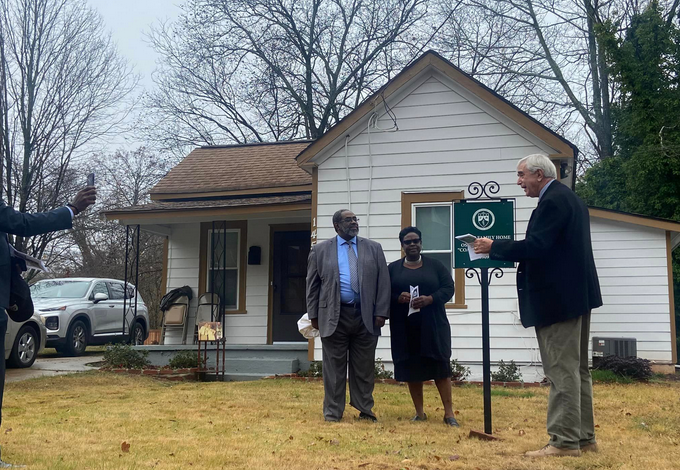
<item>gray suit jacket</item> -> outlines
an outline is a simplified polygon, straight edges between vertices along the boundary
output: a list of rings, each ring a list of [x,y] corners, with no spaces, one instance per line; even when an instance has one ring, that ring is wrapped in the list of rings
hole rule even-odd
[[[320,334],[321,338],[331,336],[335,331],[339,320],[341,300],[340,291],[340,281],[337,251],[337,236],[322,242],[313,246],[309,254],[306,283],[306,292],[307,312],[310,319],[318,318]],[[357,236],[357,240],[362,318],[369,332],[375,335],[380,335],[380,329],[375,327],[374,316],[389,317],[391,285],[386,260],[381,245],[368,239]]]

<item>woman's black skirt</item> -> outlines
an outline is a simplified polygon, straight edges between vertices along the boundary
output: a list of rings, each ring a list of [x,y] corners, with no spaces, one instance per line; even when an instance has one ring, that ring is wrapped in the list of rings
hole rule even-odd
[[[435,380],[444,379],[452,376],[450,361],[441,361],[426,357],[411,357],[408,359],[395,363],[395,380],[402,382],[422,382],[430,380]]]

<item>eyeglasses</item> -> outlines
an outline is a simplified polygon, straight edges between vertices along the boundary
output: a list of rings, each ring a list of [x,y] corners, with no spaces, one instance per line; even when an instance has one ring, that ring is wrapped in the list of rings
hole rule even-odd
[[[408,246],[412,244],[419,244],[422,240],[419,238],[417,239],[403,240],[402,243],[403,245]]]
[[[359,218],[355,216],[356,217],[349,217],[342,219],[342,222],[346,223],[350,223],[354,221],[355,222],[359,222],[360,219]]]

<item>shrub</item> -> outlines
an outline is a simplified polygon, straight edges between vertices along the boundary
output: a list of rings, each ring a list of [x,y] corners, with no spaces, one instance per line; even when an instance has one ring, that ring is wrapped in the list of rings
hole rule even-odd
[[[198,355],[197,351],[191,350],[184,350],[175,354],[169,361],[169,366],[174,369],[180,369],[195,368],[199,367]]]
[[[609,370],[596,370],[591,371],[592,378],[594,382],[605,383],[612,383],[629,384],[634,382],[634,380],[628,377],[619,375]]]
[[[503,382],[522,382],[522,375],[519,368],[513,360],[508,364],[504,363],[504,361],[500,359],[499,364],[499,368],[497,372],[491,372],[492,381]]]
[[[624,376],[637,381],[649,381],[653,376],[649,360],[633,357],[621,357],[612,355],[601,358],[596,369],[604,371],[610,371],[620,376]]]
[[[119,343],[120,344],[108,345],[107,346],[103,356],[104,363],[108,366],[114,368],[141,369],[149,365],[149,360],[147,359],[148,351],[144,350],[134,350],[131,345]]]
[[[471,372],[469,367],[463,366],[462,364],[458,363],[456,359],[452,359],[451,362],[452,377],[451,378],[452,381],[465,381],[469,376]]]
[[[381,358],[376,358],[374,367],[375,377],[377,379],[391,379],[395,377],[392,371],[386,370]]]
[[[302,377],[322,377],[322,362],[318,361],[310,363],[309,369],[306,371],[299,370],[297,374]]]

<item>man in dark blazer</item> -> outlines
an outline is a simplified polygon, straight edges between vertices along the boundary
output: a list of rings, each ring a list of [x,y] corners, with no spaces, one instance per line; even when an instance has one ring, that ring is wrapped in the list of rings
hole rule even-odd
[[[358,219],[353,212],[344,209],[336,212],[333,217],[333,223],[337,236],[313,246],[309,254],[306,284],[307,312],[313,326],[319,330],[322,343],[323,359],[322,367],[325,396],[323,407],[325,421],[339,421],[342,417],[345,406],[347,367],[349,363],[350,404],[360,411],[359,418],[377,421],[372,411],[373,401],[375,351],[380,330],[389,316],[391,286],[385,256],[379,243],[357,236],[359,230]]]
[[[517,284],[521,322],[526,327],[535,327],[544,371],[551,383],[547,423],[550,442],[543,449],[525,453],[530,457],[559,456],[579,456],[583,452],[598,452],[594,430],[591,374],[588,368],[588,348],[591,310],[603,304],[592,250],[589,213],[585,204],[573,191],[556,180],[556,168],[550,159],[543,155],[531,155],[519,161],[517,168],[518,182],[528,197],[539,197],[539,202],[528,223],[525,239],[520,241],[477,239],[474,245],[475,253],[489,253],[491,259],[518,261]]]
[[[5,310],[9,305],[10,287],[10,278],[12,266],[10,255],[10,250],[7,233],[25,237],[71,228],[73,217],[85,210],[96,201],[96,191],[94,187],[86,187],[77,194],[73,202],[64,207],[38,214],[28,214],[19,212],[8,206],[0,200],[0,338],[0,351],[5,351],[4,344],[8,321],[8,317]],[[5,363],[4,358],[0,362],[0,422],[5,379]],[[17,466],[5,462],[0,459],[0,468],[9,468]]]

